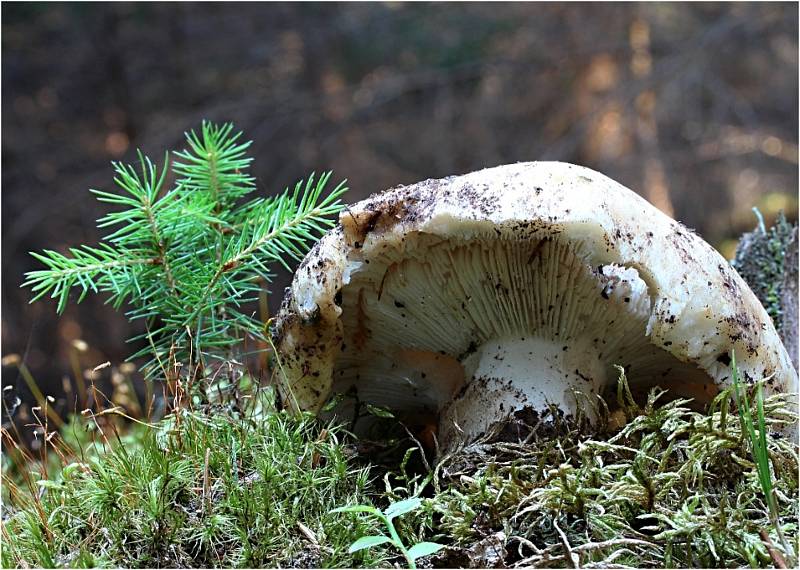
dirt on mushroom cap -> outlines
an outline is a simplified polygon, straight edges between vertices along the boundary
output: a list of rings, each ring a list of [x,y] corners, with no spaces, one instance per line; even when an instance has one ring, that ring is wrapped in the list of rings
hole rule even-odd
[[[344,353],[363,350],[377,323],[366,324],[370,301],[383,296],[388,274],[398,271],[405,254],[425,256],[410,243],[425,235],[427,251],[446,239],[465,245],[486,236],[512,243],[539,244],[550,240],[579,250],[582,262],[590,269],[612,266],[635,271],[642,282],[651,306],[642,333],[648,345],[673,356],[676,361],[705,372],[708,386],[725,385],[729,380],[730,351],[735,349],[742,373],[749,380],[769,377],[768,388],[774,391],[797,391],[797,376],[767,314],[738,275],[718,253],[694,233],[663,214],[634,193],[602,175],[582,167],[560,163],[523,163],[392,189],[349,207],[340,217],[340,225],[319,242],[300,267],[275,326],[275,337],[281,353],[292,406],[318,411],[330,394]],[[350,287],[383,263],[385,270],[373,280],[373,290],[353,291]],[[350,315],[363,312],[357,326],[344,326]],[[378,361],[364,357],[364,369],[375,366]],[[380,355],[391,368],[394,356],[384,353]],[[358,356],[350,358],[349,367],[357,366]],[[459,360],[461,352],[442,355]],[[420,349],[416,345],[402,345],[403,349]]]

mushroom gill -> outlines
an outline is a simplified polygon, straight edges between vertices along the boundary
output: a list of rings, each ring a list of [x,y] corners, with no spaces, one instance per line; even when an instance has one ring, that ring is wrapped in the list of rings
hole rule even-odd
[[[502,418],[525,406],[540,410],[553,403],[568,414],[584,407],[590,417],[598,395],[617,380],[616,365],[624,367],[631,385],[642,390],[658,385],[706,404],[730,378],[730,351],[735,348],[742,372],[751,380],[771,376],[771,390],[797,390],[797,377],[765,311],[741,279],[707,243],[627,189],[588,169],[561,163],[528,163],[499,167],[440,181],[429,181],[380,193],[349,208],[340,218],[340,226],[325,236],[300,266],[276,324],[275,333],[294,407],[318,410],[332,393],[355,392],[360,400],[394,409],[408,422],[436,422],[446,446],[459,433],[471,439]]]

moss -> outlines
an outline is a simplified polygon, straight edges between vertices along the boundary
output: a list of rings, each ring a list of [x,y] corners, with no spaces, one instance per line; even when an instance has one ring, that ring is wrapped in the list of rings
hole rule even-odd
[[[762,221],[754,231],[744,235],[740,241],[732,264],[754,292],[773,320],[778,330],[782,328],[782,292],[786,252],[793,236],[794,226],[787,221],[783,213],[780,213],[774,225],[767,230]]]
[[[761,532],[767,530],[773,543],[778,543],[738,414],[732,410],[731,391],[722,392],[707,413],[693,412],[682,399],[662,404],[664,392],[653,391],[645,407],[626,406],[627,424],[617,432],[596,433],[577,423],[561,422],[554,434],[553,423],[541,422],[526,436],[527,442],[493,441],[492,435],[463,449],[439,466],[441,492],[432,498],[438,532],[454,541],[449,560],[442,558],[442,566],[452,565],[464,551],[493,538],[504,537],[504,565],[527,567],[609,567],[610,563],[639,567],[694,567],[769,566],[773,562]],[[780,428],[796,418],[787,408],[787,396],[777,395],[766,402],[769,453],[777,496],[781,528],[796,549],[798,538],[798,460],[796,444],[778,435]],[[485,566],[485,558],[471,561]]]
[[[74,420],[71,425],[81,437],[71,438],[68,429],[50,439],[48,478],[42,468],[26,479],[21,469],[4,469],[3,567],[119,567],[306,567],[313,566],[340,567],[384,565],[385,550],[349,554],[347,550],[352,536],[374,532],[374,522],[328,513],[332,508],[354,502],[371,503],[372,487],[369,469],[352,464],[350,448],[341,442],[342,430],[321,424],[309,415],[293,417],[271,407],[271,394],[249,394],[250,411],[243,413],[222,407],[178,410],[157,424],[137,427],[118,439],[110,425],[86,417]],[[28,475],[36,463],[21,465]],[[254,398],[261,404],[253,409]]]
[[[377,567],[403,562],[395,553],[381,546],[352,554],[347,549],[357,538],[381,532],[374,519],[355,513],[330,513],[334,508],[362,503],[380,508],[410,497],[424,497],[422,508],[396,520],[404,544],[435,540],[449,548],[419,561],[419,567],[492,566],[587,567],[620,564],[638,567],[767,567],[773,562],[762,532],[778,545],[747,440],[730,391],[723,391],[705,413],[690,410],[687,400],[664,401],[664,392],[655,390],[641,407],[634,402],[622,381],[614,414],[601,409],[601,429],[590,429],[584,419],[519,414],[511,431],[499,425],[478,441],[430,464],[411,435],[404,443],[394,440],[401,457],[391,465],[378,465],[374,442],[356,442],[342,429],[307,416],[291,416],[275,409],[273,392],[234,391],[236,400],[176,411],[158,423],[138,426],[117,437],[110,415],[78,417],[49,441],[48,472],[30,462],[4,469],[3,566],[132,567]],[[797,421],[783,394],[765,401],[767,445],[781,529],[795,547],[798,539],[798,445],[778,435],[786,424]]]

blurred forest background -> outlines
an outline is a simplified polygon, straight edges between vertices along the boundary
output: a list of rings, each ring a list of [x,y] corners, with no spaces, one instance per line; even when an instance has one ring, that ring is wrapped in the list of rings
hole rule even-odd
[[[386,187],[518,161],[560,160],[589,165],[639,192],[661,209],[693,228],[730,258],[738,235],[756,225],[751,206],[759,207],[769,222],[780,208],[796,220],[798,177],[798,9],[796,3],[500,4],[158,4],[85,4],[3,3],[2,16],[2,354],[19,354],[48,393],[60,393],[64,376],[110,359],[115,365],[134,350],[123,342],[135,333],[124,317],[91,296],[58,319],[51,301],[28,306],[29,291],[18,288],[25,272],[37,267],[27,252],[98,241],[95,221],[106,211],[87,190],[111,188],[110,160],[134,161],[136,147],[160,160],[165,149],[181,147],[184,133],[204,120],[234,121],[254,142],[254,173],[263,192],[275,192],[314,171],[333,169],[335,178],[348,178],[353,201]],[[277,306],[288,278],[284,274],[272,285],[271,306]],[[22,384],[15,366],[3,368],[3,384]],[[89,352],[77,353],[76,340],[87,342]]]

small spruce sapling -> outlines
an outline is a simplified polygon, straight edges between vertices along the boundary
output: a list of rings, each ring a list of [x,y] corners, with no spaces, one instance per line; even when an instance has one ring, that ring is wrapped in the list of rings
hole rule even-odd
[[[168,152],[161,170],[140,152],[137,166],[113,162],[115,191],[91,190],[100,201],[122,208],[99,219],[98,228],[114,228],[99,245],[71,247],[68,255],[50,250],[31,254],[46,267],[28,273],[23,286],[31,287],[34,301],[46,295],[58,300],[57,311],[63,313],[73,289],[79,290],[78,303],[89,293],[107,293],[115,309],[128,303],[127,317],[145,321],[146,332],[131,340],[145,340],[145,347],[130,358],[149,357],[143,369],[147,377],[177,365],[194,378],[201,378],[209,359],[229,359],[232,349],[247,337],[264,340],[265,327],[247,308],[271,278],[270,265],[277,262],[288,268],[289,260],[298,260],[333,222],[329,219],[340,211],[345,182],[326,192],[331,172],[316,178],[313,174],[277,196],[252,198],[256,181],[248,172],[252,159],[246,154],[251,142],[244,142],[231,124],[217,125],[204,121],[199,132],[186,133],[187,148],[175,153],[171,166]],[[167,189],[170,169],[175,182]]]

